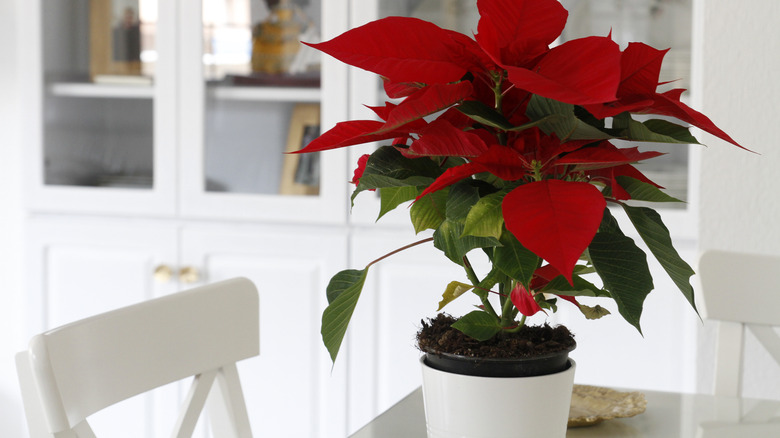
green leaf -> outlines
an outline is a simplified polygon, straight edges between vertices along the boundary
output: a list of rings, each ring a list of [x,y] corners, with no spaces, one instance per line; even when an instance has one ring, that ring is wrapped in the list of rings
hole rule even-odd
[[[588,274],[595,273],[595,269],[589,265],[576,265],[574,271],[573,270],[574,275],[583,275]],[[590,262],[589,255],[586,250],[583,254],[583,258],[580,258]]]
[[[604,316],[611,314],[608,310],[604,308],[599,305],[593,307],[581,304],[579,306],[580,310],[587,319],[592,320],[599,319]]]
[[[389,187],[425,187],[435,180],[443,171],[434,161],[428,158],[411,159],[404,156],[393,146],[382,146],[372,153],[367,162],[366,167],[358,185],[352,195],[352,202],[361,191],[379,189]]]
[[[573,296],[607,297],[611,296],[609,292],[599,288],[590,282],[577,275],[572,276],[573,284],[570,284],[564,277],[559,275],[549,282],[542,290],[542,292],[556,294],[556,295]]]
[[[689,129],[683,126],[663,120],[658,119],[654,119],[643,122],[639,122],[629,118],[627,131],[623,131],[623,135],[627,140],[665,143],[688,144],[699,144],[696,138],[690,133]]]
[[[469,180],[464,180],[451,186],[447,200],[446,207],[446,218],[458,221],[466,218],[471,208],[478,202],[479,198],[478,189],[472,185]]]
[[[501,205],[503,199],[504,193],[500,192],[482,197],[469,211],[465,221],[463,235],[469,235],[483,237],[491,237],[499,239],[502,233],[504,222]]]
[[[546,298],[541,294],[537,294],[534,298],[537,303],[542,309],[549,310],[553,313],[557,313],[557,298]]]
[[[690,283],[690,277],[696,273],[680,256],[673,246],[671,237],[659,214],[651,208],[643,207],[634,207],[622,205],[632,223],[643,240],[664,269],[677,286],[692,307],[696,310],[693,288]]]
[[[392,146],[382,146],[372,153],[367,162],[363,176],[372,175],[384,175],[395,179],[402,180],[416,176],[421,176],[433,178],[437,177],[443,172],[437,162],[427,157],[415,158],[409,158],[405,156],[396,148]]]
[[[603,217],[601,223],[599,227],[599,232],[619,234],[623,234],[619,227],[617,220],[612,215],[609,208],[605,208]]]
[[[698,140],[691,134],[689,128],[681,125],[664,120],[658,119],[653,119],[642,122],[649,130],[658,134],[675,139],[678,143],[689,144],[700,144]]]
[[[548,134],[555,133],[562,142],[571,140],[584,139],[608,139],[613,137],[611,135],[587,123],[576,117],[575,112],[574,105],[563,103],[537,95],[533,95],[529,102],[526,113],[532,120],[554,116],[548,118],[540,126],[543,131]]]
[[[321,333],[323,341],[330,354],[331,359],[334,363],[339,350],[366,279],[368,268],[361,270],[345,270],[336,274],[329,283],[326,290],[329,303],[322,316],[322,322]]]
[[[462,237],[463,223],[457,222],[447,219],[439,227],[434,233],[434,246],[444,252],[447,257],[455,263],[459,265],[463,265],[463,258],[467,253],[473,249],[500,245],[498,240],[494,238],[467,236]]]
[[[619,185],[628,192],[633,200],[653,202],[684,202],[665,193],[655,186],[627,176],[617,176],[616,179]]]
[[[535,271],[539,264],[539,257],[531,251],[526,248],[509,232],[504,232],[501,237],[500,242],[501,246],[494,247],[493,261],[494,265],[509,277],[518,281],[527,288]]]
[[[453,324],[452,327],[479,341],[484,341],[490,339],[494,336],[502,329],[498,320],[485,312],[477,310],[466,314]]]
[[[363,190],[372,190],[385,188],[406,187],[423,187],[428,185],[435,180],[432,178],[421,176],[414,176],[403,179],[399,179],[384,175],[376,175],[378,174],[368,175],[364,174],[360,179],[359,187]]]
[[[450,187],[427,195],[417,200],[410,208],[410,217],[416,233],[429,229],[438,229],[446,217],[446,209],[448,194]]]
[[[475,286],[464,283],[456,281],[451,281],[448,285],[442,295],[442,299],[439,303],[438,311],[439,311],[448,304],[456,299],[466,292],[474,288]]]
[[[645,298],[653,288],[652,276],[648,267],[645,253],[637,247],[633,240],[621,234],[599,232],[594,237],[589,247],[589,252],[593,265],[604,284],[604,288],[608,290],[617,304],[620,314],[641,333],[640,320]]]
[[[416,198],[420,191],[417,187],[410,186],[408,187],[387,187],[380,189],[380,212],[377,218],[377,220],[401,204],[412,200]]]
[[[487,298],[489,292],[497,283],[501,282],[506,281],[506,275],[502,273],[499,269],[494,266],[491,270],[480,282],[473,290],[476,295],[481,298]]]
[[[474,120],[484,125],[504,130],[509,130],[513,128],[513,125],[500,113],[482,102],[473,100],[471,101],[465,101],[456,107],[459,111]]]

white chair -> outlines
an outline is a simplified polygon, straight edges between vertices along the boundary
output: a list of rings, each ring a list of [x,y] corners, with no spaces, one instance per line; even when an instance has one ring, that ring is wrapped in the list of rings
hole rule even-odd
[[[716,395],[740,396],[742,388],[743,342],[745,329],[749,329],[780,365],[780,338],[772,326],[780,326],[780,256],[770,256],[719,251],[708,251],[702,255],[699,266],[704,304],[704,313],[706,318],[720,321],[717,344],[714,391]]]
[[[87,417],[113,404],[172,382],[195,376],[172,436],[190,438],[207,398],[209,402],[210,417],[215,437],[251,437],[249,422],[235,362],[259,355],[259,310],[257,289],[248,279],[236,278],[151,300],[81,320],[32,337],[28,351],[17,354],[16,361],[29,428],[33,438],[95,438],[94,433],[86,421]]]

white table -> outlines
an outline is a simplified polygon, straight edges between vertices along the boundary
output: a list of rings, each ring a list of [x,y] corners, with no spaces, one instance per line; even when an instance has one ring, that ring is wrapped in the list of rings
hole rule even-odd
[[[568,429],[567,438],[604,438],[623,437],[648,438],[780,438],[780,401],[721,397],[702,395],[646,391],[642,391],[648,400],[646,412],[634,417],[606,421],[593,426]],[[417,389],[409,395],[354,434],[349,438],[426,438],[426,431],[421,388]]]

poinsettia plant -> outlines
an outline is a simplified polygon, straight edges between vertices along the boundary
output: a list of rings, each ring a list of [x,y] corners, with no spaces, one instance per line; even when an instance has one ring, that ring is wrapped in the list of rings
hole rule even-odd
[[[387,95],[396,102],[371,108],[379,120],[342,121],[306,146],[301,152],[316,152],[376,141],[389,143],[362,157],[354,176],[354,196],[366,190],[379,190],[381,215],[411,200],[410,219],[416,231],[433,230],[432,244],[453,262],[463,267],[470,283],[454,281],[445,288],[441,306],[470,291],[480,300],[478,309],[464,316],[453,326],[479,341],[520,328],[528,317],[544,309],[556,310],[557,298],[569,301],[593,319],[608,311],[578,303],[577,296],[612,298],[624,319],[639,330],[644,299],[654,287],[645,252],[622,232],[609,205],[621,208],[646,245],[694,309],[693,270],[678,254],[660,215],[650,207],[632,205],[630,201],[677,202],[633,165],[662,154],[633,147],[617,147],[612,140],[687,144],[698,143],[689,130],[690,124],[733,144],[740,146],[704,115],[681,102],[682,89],[659,92],[659,73],[665,52],[641,43],[630,43],[623,51],[608,35],[582,38],[555,45],[569,15],[557,0],[477,0],[480,18],[474,38],[414,18],[388,17],[351,30],[329,41],[309,45],[346,63],[381,75]],[[334,275],[327,289],[329,304],[322,317],[322,338],[334,361],[370,269],[346,270]],[[491,269],[479,276],[467,257],[472,250],[481,250],[489,258]],[[588,273],[600,278],[599,286],[587,279]]]

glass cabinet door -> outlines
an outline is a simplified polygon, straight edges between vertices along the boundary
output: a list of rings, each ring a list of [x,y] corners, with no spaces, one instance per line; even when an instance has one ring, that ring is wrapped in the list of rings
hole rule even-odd
[[[303,142],[319,134],[320,69],[318,56],[305,58],[310,49],[300,44],[299,39],[313,39],[310,35],[318,36],[319,2],[283,0],[274,2],[241,0],[237,1],[204,1],[203,6],[203,71],[206,88],[204,124],[204,185],[206,191],[262,194],[317,195],[319,190],[319,166],[316,155],[284,156],[288,149],[299,149]],[[297,160],[293,175],[283,164],[293,159]],[[298,144],[287,144],[295,137]]]
[[[570,14],[560,42],[589,35],[606,35],[610,33],[623,50],[630,41],[641,41],[660,49],[672,48],[665,56],[660,81],[671,81],[668,88],[690,88],[692,0],[661,1],[657,0],[560,0]],[[389,16],[410,16],[433,22],[439,26],[469,35],[476,33],[479,17],[475,0],[362,0],[353,6],[355,10],[352,26],[356,27],[372,20]],[[643,172],[654,181],[666,188],[668,193],[683,200],[689,200],[689,148],[685,145],[653,145],[652,149],[663,151],[665,155],[640,166]],[[381,105],[387,98],[376,75],[355,69],[349,72],[352,88],[350,107],[350,119],[376,117],[363,105]],[[355,202],[366,205],[353,208],[350,220],[359,223],[374,223],[379,211],[378,200],[362,193]],[[395,211],[382,218],[382,223],[408,224],[408,211]],[[349,163],[352,167],[361,154],[370,152],[371,146],[351,149]],[[685,210],[689,204],[670,203],[664,208]]]
[[[322,103],[323,89],[329,86],[342,87],[344,83],[327,79],[322,58],[317,51],[304,45],[300,41],[317,42],[322,38],[323,4],[320,0],[203,0],[198,4],[183,3],[182,8],[182,115],[183,190],[182,209],[188,215],[216,217],[225,215],[257,218],[286,216],[305,221],[319,221],[323,216],[309,217],[304,213],[315,211],[336,211],[335,216],[343,217],[343,183],[348,177],[341,175],[340,188],[327,186],[326,167],[331,180],[343,163],[334,168],[332,162],[344,154],[310,155],[285,154],[300,149],[319,134],[323,128],[322,107],[335,118],[339,102]],[[339,199],[330,198],[340,190]]]
[[[669,49],[664,58],[659,80],[665,84],[663,90],[678,88],[690,89],[692,54],[692,27],[693,17],[692,0],[662,1],[658,0],[560,0],[569,13],[569,19],[560,40],[564,41],[591,35],[610,35],[623,51],[630,42],[640,41],[660,50]],[[689,146],[676,144],[650,144],[646,149],[640,144],[640,149],[661,150],[665,155],[637,165],[644,174],[665,188],[667,193],[687,202],[691,197],[689,191]],[[664,204],[665,209],[685,209],[688,204],[680,203]],[[684,101],[690,99],[687,91],[683,96]]]
[[[113,212],[138,211],[173,212],[173,178],[166,179],[164,167],[172,165],[164,148],[174,150],[173,130],[165,127],[174,115],[165,108],[173,102],[174,94],[165,92],[165,85],[173,76],[171,63],[174,59],[166,49],[159,49],[169,43],[166,25],[173,36],[171,22],[158,26],[161,17],[166,15],[164,8],[158,9],[157,0],[42,0],[27,7],[34,8],[39,54],[35,61],[38,65],[34,96],[35,116],[39,123],[33,135],[37,137],[33,173],[36,178],[34,185],[41,195],[39,205],[46,207]]]

